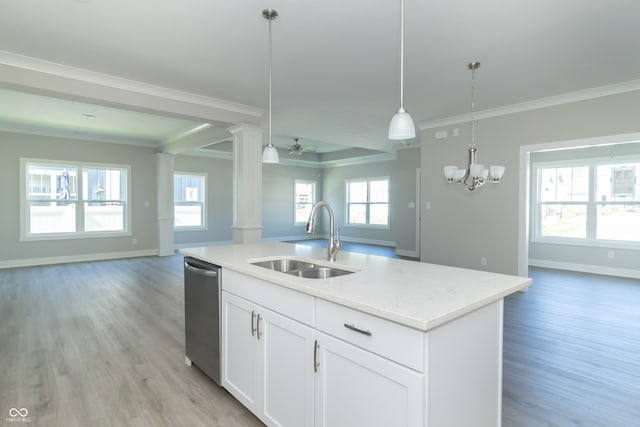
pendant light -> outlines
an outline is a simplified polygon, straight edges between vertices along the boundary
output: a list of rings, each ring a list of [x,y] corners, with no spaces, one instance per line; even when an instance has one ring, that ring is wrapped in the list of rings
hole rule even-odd
[[[268,121],[268,144],[263,151],[262,162],[265,163],[279,163],[279,156],[277,150],[272,143],[272,34],[271,27],[272,21],[278,17],[278,14],[276,10],[267,8],[262,11],[262,16],[269,21],[269,50],[268,73],[268,114],[269,112]]]
[[[404,108],[404,25],[404,0],[401,0],[401,16],[400,27],[401,31],[400,44],[400,107],[392,119],[389,127],[388,138],[392,140],[403,140],[415,138],[415,128],[414,123],[409,113]]]

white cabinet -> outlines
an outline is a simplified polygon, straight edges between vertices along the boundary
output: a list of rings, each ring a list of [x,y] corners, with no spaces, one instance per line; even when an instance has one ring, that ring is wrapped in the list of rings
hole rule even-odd
[[[382,426],[414,427],[423,426],[424,388],[424,333],[365,313],[319,299],[316,302],[317,375],[316,380],[316,426],[328,427],[341,426]]]
[[[228,391],[269,426],[313,426],[313,394],[314,374],[312,365],[314,348],[314,330],[309,327],[247,300],[223,291],[222,296],[223,335],[222,344],[222,384]]]
[[[317,342],[317,369],[315,401],[315,425],[325,427],[349,427],[353,426],[384,427],[423,426],[423,375],[391,361],[320,332],[316,332]]]
[[[493,303],[425,332],[252,277],[222,269],[222,386],[269,426],[318,427],[390,426],[399,427],[499,426],[501,411],[502,300]]]

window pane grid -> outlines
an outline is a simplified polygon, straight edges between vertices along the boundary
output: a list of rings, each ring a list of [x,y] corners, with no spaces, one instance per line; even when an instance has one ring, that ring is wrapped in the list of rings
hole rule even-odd
[[[294,180],[294,223],[298,224],[307,222],[313,206],[316,200],[315,193],[315,189],[316,181],[310,181]]]
[[[537,236],[555,238],[571,238],[597,241],[640,242],[640,162],[633,162],[604,163],[595,159],[578,166],[564,167],[552,167],[538,166],[537,221]]]
[[[42,236],[97,234],[104,232],[125,232],[127,228],[127,167],[101,167],[87,166],[70,163],[66,164],[54,162],[50,164],[46,161],[38,162],[25,161],[25,174],[26,224],[24,228],[26,237]]]
[[[347,220],[348,224],[361,225],[389,226],[389,178],[373,178],[375,179],[357,180],[352,180],[347,182]]]
[[[206,224],[205,219],[205,189],[206,175],[202,174],[174,173],[174,228],[189,228],[204,229]]]

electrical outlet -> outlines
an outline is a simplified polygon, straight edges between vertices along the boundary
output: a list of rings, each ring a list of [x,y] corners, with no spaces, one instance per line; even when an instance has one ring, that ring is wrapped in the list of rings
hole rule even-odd
[[[132,238],[132,244],[135,245],[137,244],[137,240],[134,236],[134,238]]]
[[[608,251],[608,258],[613,259],[615,256],[615,252],[613,250],[609,250],[611,251]]]
[[[480,260],[480,264],[484,266],[488,265],[487,264],[487,258],[485,256],[481,256]]]
[[[431,202],[425,202],[425,210],[430,210],[431,208]]]

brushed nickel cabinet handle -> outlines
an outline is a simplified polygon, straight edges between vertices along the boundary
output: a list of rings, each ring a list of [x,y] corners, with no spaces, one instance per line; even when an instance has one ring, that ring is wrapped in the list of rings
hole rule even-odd
[[[319,363],[317,361],[317,351],[319,346],[317,340],[315,340],[314,343],[314,351],[313,364],[314,372],[318,372]]]
[[[360,329],[353,324],[350,324],[344,323],[344,327],[354,331],[368,336],[372,336],[372,332],[369,330]]]
[[[257,317],[256,323],[257,339],[259,340],[261,336],[260,327],[260,315],[258,312]]]
[[[254,320],[256,317],[256,315],[254,311],[252,309],[251,316],[251,332],[252,336],[255,336],[256,330],[256,329],[254,326]]]

